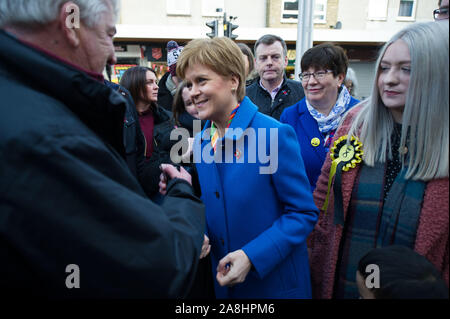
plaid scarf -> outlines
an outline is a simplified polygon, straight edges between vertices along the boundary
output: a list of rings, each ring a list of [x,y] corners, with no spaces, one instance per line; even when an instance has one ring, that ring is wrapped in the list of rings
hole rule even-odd
[[[393,245],[402,245],[413,249],[416,235],[426,182],[409,180],[405,179],[406,168],[402,169],[395,179],[383,205],[386,163],[378,163],[373,167],[362,165],[357,182],[354,187],[346,223],[344,229],[335,281],[335,298],[358,298],[359,295],[355,280],[355,276],[359,260],[372,248]],[[343,216],[335,216],[335,221],[343,220]],[[338,210],[335,214],[342,213]]]

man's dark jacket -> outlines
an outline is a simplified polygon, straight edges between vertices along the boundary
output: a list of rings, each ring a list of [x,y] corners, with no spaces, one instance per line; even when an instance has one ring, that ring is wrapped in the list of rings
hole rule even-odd
[[[0,30],[0,93],[2,97],[0,109],[0,288],[11,296],[25,296],[30,295],[61,298],[83,297],[118,298],[161,298],[185,296],[189,290],[198,264],[205,226],[203,205],[186,182],[175,179],[169,182],[167,196],[160,207],[149,200],[124,160],[123,132],[125,99],[118,93],[80,71],[27,46]],[[80,288],[70,288],[75,273],[66,266],[74,264],[79,268]]]
[[[266,114],[278,120],[279,120],[284,109],[300,101],[304,96],[304,91],[300,82],[288,79],[285,75],[281,87],[273,101],[270,94],[266,90],[260,86],[260,78],[256,79],[253,83],[246,88],[246,94],[259,109],[260,113]]]

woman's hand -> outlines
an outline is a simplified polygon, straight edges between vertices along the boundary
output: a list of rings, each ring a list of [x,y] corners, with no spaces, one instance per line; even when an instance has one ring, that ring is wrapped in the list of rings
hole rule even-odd
[[[201,251],[200,259],[204,258],[209,254],[211,247],[211,245],[209,243],[209,239],[205,234],[204,236],[204,240]]]
[[[186,181],[191,185],[192,185],[192,178],[190,174],[182,167],[180,167],[180,171],[177,170],[173,165],[169,164],[161,164],[160,168],[162,172],[160,176],[159,188],[159,192],[163,195],[166,195],[168,179],[179,178],[177,179],[182,179]]]
[[[217,273],[216,278],[218,282],[221,286],[228,286],[230,287],[236,284],[244,282],[245,279],[252,266],[251,262],[248,257],[242,249],[235,251],[228,254],[223,258],[220,261],[217,268]]]

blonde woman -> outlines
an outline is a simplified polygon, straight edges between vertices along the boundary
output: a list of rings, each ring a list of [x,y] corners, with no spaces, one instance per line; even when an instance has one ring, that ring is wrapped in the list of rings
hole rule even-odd
[[[198,111],[198,118],[207,121],[201,135],[197,135],[194,145],[194,157],[202,194],[202,199],[206,206],[207,234],[209,238],[213,275],[215,279],[215,294],[217,298],[311,298],[311,290],[306,239],[317,219],[317,209],[314,205],[295,133],[292,128],[258,112],[258,108],[245,95],[245,73],[243,56],[237,45],[228,38],[194,39],[184,49],[178,61],[177,74],[186,81],[193,102]],[[202,257],[208,253],[208,241],[204,242]],[[266,154],[271,162],[265,162]],[[166,186],[162,183],[161,191]]]
[[[397,33],[384,47],[377,62],[377,71],[371,99],[351,110],[338,130],[332,147],[322,169],[314,196],[316,204],[321,210],[319,221],[309,240],[314,295],[318,298],[358,298],[358,293],[355,278],[359,259],[373,248],[394,245],[406,246],[424,256],[438,268],[448,285],[449,263],[449,227],[449,182],[448,178],[449,154],[449,71],[442,65],[448,65],[449,53],[448,23],[415,23]]]

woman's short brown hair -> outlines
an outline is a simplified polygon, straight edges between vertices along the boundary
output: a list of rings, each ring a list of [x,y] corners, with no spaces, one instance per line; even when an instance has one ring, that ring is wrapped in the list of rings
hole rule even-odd
[[[237,98],[240,103],[245,98],[245,67],[243,55],[239,47],[231,39],[224,37],[208,39],[195,39],[191,41],[186,45],[181,54],[177,63],[177,75],[184,80],[187,68],[196,64],[204,65],[220,75],[226,77],[235,75],[239,80],[239,84],[237,90]]]
[[[315,70],[328,69],[332,71],[335,77],[340,74],[346,75],[348,66],[348,60],[347,56],[345,52],[342,48],[331,43],[324,43],[313,47],[307,50],[302,57],[301,62],[301,68],[302,72],[306,72],[310,67],[314,68]]]

